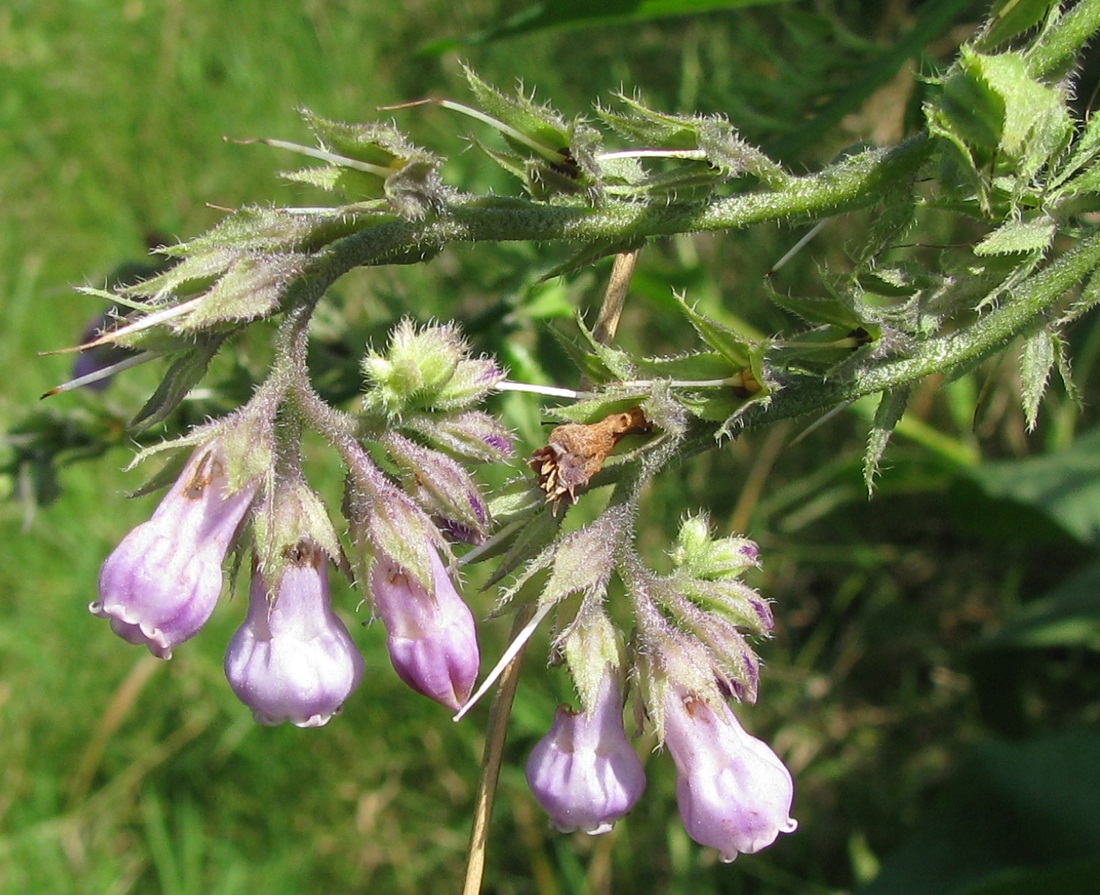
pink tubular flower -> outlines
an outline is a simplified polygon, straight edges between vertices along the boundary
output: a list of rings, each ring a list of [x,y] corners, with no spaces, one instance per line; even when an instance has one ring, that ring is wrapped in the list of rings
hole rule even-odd
[[[413,689],[451,709],[459,709],[467,699],[477,676],[480,660],[473,615],[456,591],[439,556],[433,549],[430,554],[435,593],[429,594],[400,566],[382,553],[375,557],[371,572],[371,590],[377,611],[387,631],[387,644],[393,666],[401,679]]]
[[[222,586],[222,564],[227,549],[256,492],[258,482],[253,482],[229,494],[225,457],[216,442],[197,449],[151,518],[131,531],[104,562],[99,579],[99,599],[88,606],[93,615],[110,620],[112,630],[130,643],[146,645],[155,656],[168,659],[174,646],[194,636],[214,611]]]
[[[334,715],[361,680],[364,663],[347,630],[330,606],[326,555],[312,544],[302,543],[290,559],[279,581],[274,599],[270,602],[263,576],[257,572],[252,579],[247,619],[230,640],[224,663],[225,674],[236,696],[251,709],[257,722],[270,726],[287,720],[299,727],[322,727]]]
[[[562,832],[581,830],[591,835],[606,833],[641,797],[646,784],[643,768],[624,731],[620,689],[615,674],[607,673],[601,681],[595,703],[588,712],[575,713],[564,707],[558,707],[551,729],[534,747],[526,765],[526,779],[536,799],[549,816],[554,827]]]
[[[788,815],[793,798],[793,783],[789,771],[767,744],[745,732],[728,705],[723,703],[718,713],[707,701],[671,686],[666,699],[664,719],[665,742],[677,767],[677,799],[683,823],[689,835],[698,843],[718,849],[724,862],[733,861],[739,853],[752,854],[772,844],[780,833],[794,832],[798,823]]]

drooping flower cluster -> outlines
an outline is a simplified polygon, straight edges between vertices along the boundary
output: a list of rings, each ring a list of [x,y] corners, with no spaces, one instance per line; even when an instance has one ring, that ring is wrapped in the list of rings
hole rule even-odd
[[[452,544],[483,545],[495,526],[488,500],[466,464],[503,459],[511,451],[510,436],[491,416],[474,408],[500,381],[503,374],[491,359],[473,358],[452,326],[417,328],[407,320],[397,327],[385,352],[369,352],[362,364],[367,386],[359,413],[340,413],[322,402],[303,377],[272,378],[239,413],[191,433],[192,455],[152,518],[132,531],[104,563],[94,615],[110,620],[114,632],[164,658],[199,631],[215,609],[222,587],[222,567],[230,548],[250,546],[252,575],[246,617],[228,644],[223,665],[230,687],[262,725],[322,726],[341,709],[362,678],[364,661],[330,601],[329,565],[354,573],[385,633],[393,670],[411,689],[455,711],[467,709],[481,663],[474,616],[455,588]],[[533,794],[558,830],[605,834],[638,803],[646,787],[645,772],[623,721],[628,696],[650,717],[677,770],[677,800],[686,830],[699,843],[717,848],[724,860],[759,850],[796,826],[789,813],[794,790],[790,774],[768,745],[746,733],[725,700],[755,701],[760,666],[746,636],[766,634],[773,623],[769,606],[740,576],[759,562],[756,545],[744,538],[713,538],[703,517],[686,518],[671,556],[673,571],[661,577],[646,569],[631,547],[632,500],[617,499],[589,524],[535,545],[505,599],[545,573],[534,624],[555,610],[560,624],[553,650],[565,660],[578,690],[579,708],[558,707],[549,731],[532,749],[525,771]],[[679,423],[653,398],[594,422],[560,426],[550,436],[558,452],[535,452],[538,475],[594,459],[581,476],[554,485],[562,506],[546,501],[547,482],[526,481],[519,498],[494,504],[516,518],[540,518],[554,530],[624,435],[639,435],[657,445]],[[347,549],[301,469],[301,431],[310,424],[339,451],[348,470],[344,503],[349,539]],[[628,646],[605,608],[611,581],[617,577],[629,599],[636,624]],[[655,454],[642,462],[647,470],[661,467]]]
[[[451,555],[446,535],[473,544],[484,540],[490,523],[487,500],[460,461],[498,459],[511,451],[509,433],[485,413],[470,408],[500,380],[500,370],[489,360],[468,357],[467,347],[451,326],[417,330],[407,321],[399,327],[386,354],[371,354],[363,365],[371,384],[360,415],[344,415],[323,404],[302,379],[260,389],[248,406],[227,419],[197,430],[182,442],[196,446],[179,477],[149,521],[132,530],[103,564],[99,597],[89,608],[123,638],[167,659],[174,648],[194,636],[212,615],[222,590],[223,565],[230,548],[251,543],[253,571],[246,619],[231,639],[225,657],[225,673],[233,691],[263,725],[287,721],[303,728],[324,725],[358,686],[364,663],[346,627],[333,610],[329,594],[329,564],[348,569],[343,547],[321,499],[307,486],[300,469],[300,432],[304,420],[337,445],[349,467],[346,510],[359,580],[387,631],[387,643],[396,672],[411,688],[455,710],[467,699],[478,672],[479,656],[473,615],[456,590],[443,557]],[[386,455],[386,472],[375,462],[367,442]]]

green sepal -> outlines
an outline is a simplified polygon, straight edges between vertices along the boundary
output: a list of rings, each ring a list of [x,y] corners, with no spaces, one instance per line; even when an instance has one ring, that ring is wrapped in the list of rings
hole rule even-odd
[[[907,386],[883,393],[875,413],[869,433],[863,459],[863,478],[869,494],[873,492],[875,477],[879,470],[880,462],[894,430],[904,414],[911,392]]]
[[[128,425],[133,432],[141,432],[165,420],[204,376],[212,359],[221,347],[226,338],[223,333],[205,336],[193,346],[177,356],[169,367],[155,392]]]
[[[674,293],[674,299],[682,314],[686,317],[703,341],[726,359],[737,369],[744,369],[750,365],[752,352],[750,341],[732,330],[696,310],[681,293]]]
[[[729,120],[719,115],[700,115],[684,116],[655,111],[636,99],[619,93],[616,97],[627,109],[626,115],[598,107],[596,112],[602,120],[623,136],[648,148],[702,152],[704,157],[701,161],[709,168],[712,177],[729,178],[746,173],[753,174],[775,188],[791,179],[782,167],[757,148],[740,139]]]
[[[600,133],[579,119],[569,123],[557,111],[546,105],[537,104],[522,93],[522,86],[515,97],[506,95],[482,80],[468,67],[463,67],[466,78],[482,110],[505,127],[498,129],[510,149],[522,163],[522,168],[501,156],[493,155],[496,160],[523,180],[533,197],[543,199],[562,193],[584,192],[594,199],[600,193],[600,173],[595,160],[601,141]]]
[[[434,154],[417,146],[395,127],[387,122],[348,123],[329,120],[306,109],[300,109],[301,116],[323,147],[328,150],[350,158],[396,172],[410,162],[415,162],[438,166],[440,160]]]
[[[596,340],[578,312],[574,320],[583,340],[583,344],[565,334],[556,327],[549,329],[561,347],[566,351],[577,366],[584,377],[598,385],[614,382],[629,381],[637,377],[633,359],[624,351],[601,343]]]
[[[564,534],[532,560],[507,590],[501,604],[510,601],[531,578],[542,570],[550,569],[549,577],[542,588],[539,598],[539,605],[554,605],[572,594],[583,594],[589,598],[601,599],[605,592],[612,572],[617,548],[628,520],[625,511],[620,507],[608,510],[593,522],[582,529]]]
[[[1062,163],[1050,178],[1051,186],[1057,188],[1058,195],[1072,195],[1084,192],[1095,192],[1100,186],[1100,174],[1097,170],[1096,162],[1100,152],[1100,115],[1092,114],[1085,123],[1083,131],[1075,140],[1068,158]]]
[[[521,87],[514,98],[506,95],[479,78],[471,68],[464,66],[464,75],[479,105],[486,113],[518,131],[545,149],[550,161],[566,162],[566,158],[559,154],[570,147],[572,136],[572,127],[558,112],[548,105],[538,104],[524,96]],[[522,157],[528,157],[535,149],[505,134],[506,141]],[[560,158],[554,159],[553,154],[558,154]]]
[[[636,362],[640,378],[679,380],[715,380],[724,379],[740,372],[740,368],[734,366],[726,356],[716,351],[704,351],[667,357],[642,358]]]
[[[1017,185],[1026,183],[1065,148],[1073,134],[1073,123],[1066,108],[1065,97],[1059,89],[1048,86],[1031,77],[1025,57],[1016,51],[987,56],[965,45],[961,50],[958,63],[943,81],[940,101],[927,107],[927,118],[930,131],[955,145],[980,183],[986,184],[985,168],[996,156],[999,168],[1010,174]],[[982,204],[988,209],[988,194]]]
[[[231,248],[219,245],[201,246],[192,249],[190,242],[164,249],[165,253],[175,258],[182,258],[179,262],[166,270],[152,277],[119,290],[120,295],[132,297],[148,296],[152,298],[155,305],[163,306],[169,297],[181,297],[203,293],[215,283],[232,264],[238,253]]]
[[[302,481],[275,481],[273,488],[265,489],[264,499],[253,515],[255,549],[260,571],[268,582],[277,582],[285,569],[290,553],[304,540],[312,542],[322,549],[336,564],[342,565],[343,553],[338,536],[322,499]]]
[[[1054,333],[1045,326],[1028,336],[1024,342],[1020,357],[1021,400],[1028,431],[1034,431],[1038,420],[1039,406],[1048,386],[1051,371],[1061,352]]]
[[[282,300],[289,285],[304,273],[309,259],[309,255],[293,253],[267,254],[238,252],[222,275],[186,314],[174,319],[170,325],[175,332],[191,333],[225,324],[239,323],[269,317],[280,310]]]
[[[223,250],[254,252],[313,252],[366,226],[396,220],[395,214],[351,205],[330,210],[295,213],[286,209],[249,206],[233,212],[207,232],[185,243],[164,249],[164,254],[173,257],[185,257],[209,250]]]
[[[599,241],[586,245],[569,258],[539,276],[539,282],[543,282],[581,270],[585,270],[605,258],[635,250],[643,244],[645,240],[617,240],[615,241]]]
[[[859,312],[852,298],[847,295],[834,295],[822,298],[786,295],[774,290],[769,290],[769,298],[778,306],[794,314],[811,326],[825,326],[834,328],[843,334],[862,329],[870,333],[877,326]]]
[[[540,499],[546,495],[539,491],[540,502],[543,507],[529,518],[508,545],[507,551],[498,563],[484,586],[486,588],[494,587],[524,564],[529,562],[546,549],[560,529],[561,518],[551,512],[549,507]],[[501,602],[501,606],[510,601],[518,590],[510,588],[507,594]],[[486,558],[499,551],[481,555]]]
[[[556,418],[571,422],[588,424],[597,422],[613,414],[622,413],[637,405],[650,395],[649,388],[617,388],[612,386],[602,392],[600,397],[554,408],[548,412]]]

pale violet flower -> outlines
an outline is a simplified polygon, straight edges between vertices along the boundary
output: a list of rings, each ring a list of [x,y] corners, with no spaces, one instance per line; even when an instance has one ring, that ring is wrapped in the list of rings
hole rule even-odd
[[[739,853],[752,854],[772,844],[780,833],[793,833],[798,824],[789,814],[793,796],[793,782],[789,771],[768,745],[747,733],[724,701],[719,708],[674,686],[669,688],[664,708],[664,741],[678,769],[676,791],[681,817],[688,834],[699,844],[716,848],[725,862],[733,861]]]
[[[587,712],[574,712],[564,707],[558,707],[551,729],[534,747],[526,765],[526,779],[536,799],[549,816],[555,828],[562,832],[581,830],[592,835],[605,833],[634,806],[644,791],[646,783],[642,765],[624,730],[621,693],[616,674],[609,672],[601,679],[594,703]]]
[[[375,606],[387,632],[387,645],[394,669],[405,683],[418,692],[452,709],[458,710],[467,699],[477,676],[480,660],[473,615],[458,593],[435,549],[430,548],[430,555],[434,592],[430,594],[404,569],[381,552],[373,562],[370,577],[370,587]]]
[[[323,552],[310,542],[302,542],[289,559],[275,589],[274,598],[270,600],[263,576],[257,572],[252,578],[247,619],[230,640],[223,667],[231,688],[261,724],[272,725],[287,721],[299,727],[321,727],[336,713],[361,680],[364,663],[348,632],[330,606],[327,560]]]
[[[255,496],[258,482],[254,481],[229,494],[225,457],[216,442],[197,449],[151,518],[131,531],[104,562],[99,578],[99,598],[88,606],[93,615],[110,620],[112,631],[131,643],[145,645],[156,657],[170,658],[172,648],[194,636],[212,614],[222,589],[222,565],[228,546]]]

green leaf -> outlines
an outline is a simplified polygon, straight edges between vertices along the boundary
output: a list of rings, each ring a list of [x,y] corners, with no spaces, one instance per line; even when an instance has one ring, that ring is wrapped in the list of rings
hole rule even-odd
[[[993,6],[986,31],[979,37],[978,46],[984,51],[989,51],[997,48],[1043,21],[1060,0],[998,0]]]
[[[993,231],[974,247],[974,253],[980,256],[984,255],[1044,252],[1049,248],[1057,231],[1057,223],[1046,215],[1026,220],[1010,220]]]
[[[996,632],[983,638],[976,646],[979,651],[1081,647],[1100,653],[1100,563],[1094,563],[1040,598],[1030,602],[1017,612]]]
[[[1100,816],[1095,809],[1095,793],[1100,791],[1100,734],[1087,729],[1021,741],[992,740],[971,747],[947,779],[938,784],[936,802],[914,824],[915,831],[896,853],[885,858],[877,878],[857,891],[857,895],[955,895],[1004,892],[1069,895],[1092,895],[1100,865]],[[1022,874],[1034,884],[1031,888],[1005,888],[1013,875]]]
[[[1020,460],[986,463],[967,471],[967,476],[989,496],[1013,501],[1036,509],[1060,525],[1064,530],[1084,544],[1100,545],[1100,426],[1081,436],[1070,447],[1042,456]]]

